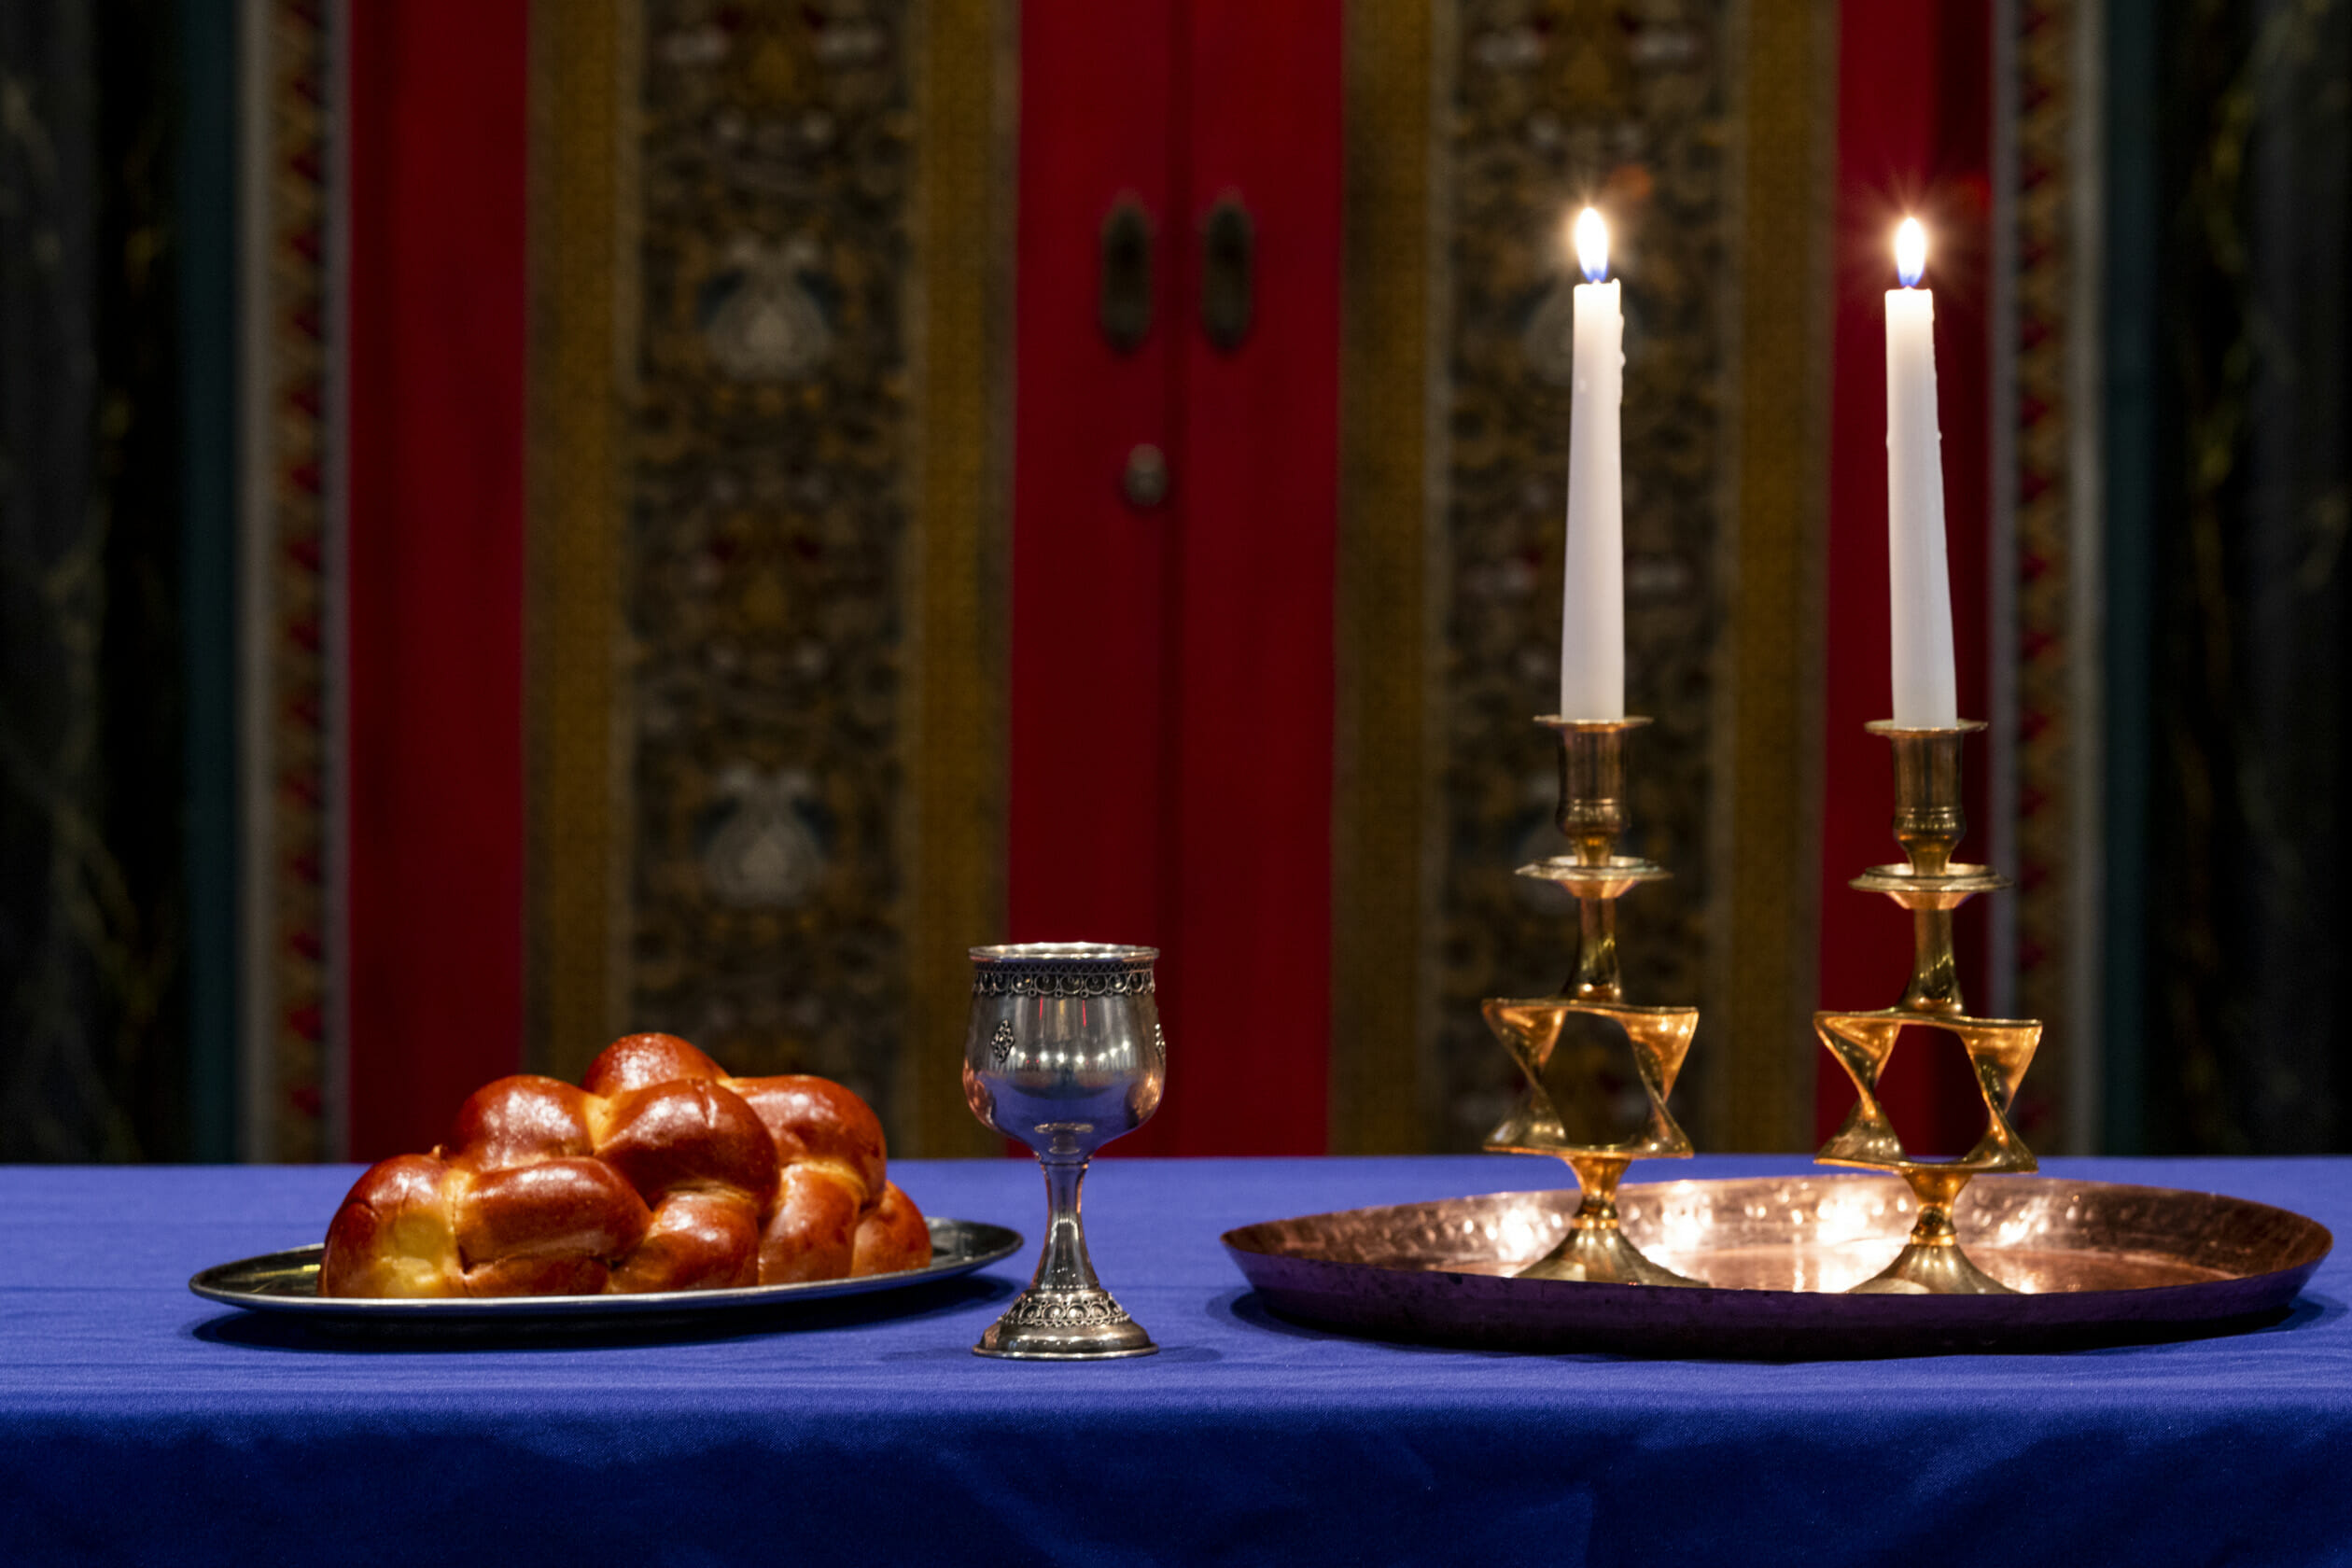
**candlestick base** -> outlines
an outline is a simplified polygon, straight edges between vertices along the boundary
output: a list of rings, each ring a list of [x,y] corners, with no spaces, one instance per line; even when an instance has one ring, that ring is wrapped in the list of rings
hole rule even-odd
[[[1505,1145],[1490,1141],[1489,1152],[1552,1154],[1564,1160],[1578,1180],[1580,1202],[1561,1242],[1547,1253],[1517,1272],[1513,1278],[1692,1287],[1703,1283],[1664,1267],[1646,1257],[1622,1234],[1616,1193],[1633,1155],[1518,1142]],[[1686,1141],[1680,1148],[1643,1149],[1645,1155],[1687,1158],[1691,1152]],[[1667,1126],[1678,1139],[1681,1134],[1667,1117]]]

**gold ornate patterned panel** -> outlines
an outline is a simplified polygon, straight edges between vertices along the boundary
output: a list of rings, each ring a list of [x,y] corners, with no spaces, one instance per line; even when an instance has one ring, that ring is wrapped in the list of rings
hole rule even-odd
[[[582,0],[536,12],[531,41],[532,116],[529,643],[530,912],[527,980],[534,1061],[544,1070],[573,1078],[630,1014],[626,994],[628,835],[622,829],[629,752],[620,690],[628,650],[621,635],[621,537],[637,326],[627,308],[637,231],[635,97],[642,21],[635,0]]]
[[[1342,1149],[1472,1148],[1508,1104],[1512,1067],[1480,1025],[1479,998],[1549,990],[1568,966],[1573,906],[1511,869],[1555,848],[1552,737],[1531,721],[1556,692],[1568,407],[1569,215],[1589,201],[1609,213],[1629,310],[1625,436],[1630,705],[1658,720],[1634,747],[1635,850],[1672,866],[1676,878],[1624,904],[1630,995],[1707,1001],[1685,1099],[1698,1137],[1719,1147],[1800,1147],[1810,1133],[1812,910],[1817,800],[1818,681],[1810,609],[1818,599],[1819,449],[1826,357],[1827,160],[1834,77],[1835,10],[1800,0],[1460,0],[1459,5],[1360,4],[1350,10],[1349,334],[1345,392],[1335,1141]]]
[[[1814,1085],[1820,1063],[1810,1023],[1817,1001],[1819,822],[1823,748],[1822,608],[1838,9],[1819,0],[1752,0],[1730,19],[1738,53],[1733,336],[1729,441],[1725,455],[1727,525],[1712,735],[1715,825],[1704,1046],[1691,1071],[1692,1115],[1716,1148],[1799,1150],[1814,1142]]]
[[[1441,351],[1446,148],[1437,132],[1449,86],[1450,7],[1425,0],[1359,0],[1347,14],[1341,521],[1337,602],[1338,682],[1335,813],[1334,1028],[1331,1139],[1335,1153],[1388,1153],[1430,1146],[1427,1106],[1437,1002],[1430,932],[1436,882],[1442,738],[1437,684],[1442,665],[1442,525],[1431,472],[1444,452]]]
[[[743,1071],[817,1071],[849,1084],[875,1104],[901,1152],[945,1152],[973,1141],[924,1091],[960,1047],[945,1024],[941,987],[972,933],[995,931],[1001,661],[988,648],[996,516],[1000,268],[970,264],[991,250],[1001,21],[986,1],[831,0],[822,5],[601,0],[538,12],[534,539],[534,959],[540,1060],[570,1071],[619,1028],[671,1029]]]

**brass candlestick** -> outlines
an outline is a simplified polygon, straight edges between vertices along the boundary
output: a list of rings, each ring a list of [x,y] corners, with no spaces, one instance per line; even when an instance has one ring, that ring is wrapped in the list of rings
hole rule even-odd
[[[1953,945],[1953,912],[1971,895],[2008,887],[2008,879],[1981,865],[1954,863],[1951,857],[1967,828],[1961,799],[1962,738],[1982,723],[1914,730],[1882,721],[1866,726],[1893,744],[1897,801],[1893,827],[1909,864],[1873,867],[1852,882],[1853,888],[1884,893],[1912,913],[1915,945],[1914,973],[1901,1000],[1893,1008],[1869,1013],[1817,1012],[1813,1022],[1822,1042],[1854,1083],[1858,1103],[1815,1158],[1820,1163],[1892,1170],[1905,1179],[1919,1202],[1919,1215],[1903,1250],[1889,1267],[1854,1290],[1934,1294],[2010,1294],[2009,1288],[1979,1270],[1959,1247],[1951,1216],[1955,1199],[1977,1173],[2034,1172],[2038,1165],[2006,1117],[2036,1049],[2043,1028],[2038,1021],[1983,1019],[1964,1013]],[[1987,1130],[1968,1154],[1955,1160],[1922,1161],[1911,1159],[1875,1095],[1876,1085],[1904,1027],[1940,1029],[1957,1037],[1967,1054],[1988,1113]]]
[[[1536,721],[1558,733],[1561,743],[1559,826],[1571,841],[1572,854],[1519,868],[1517,874],[1556,883],[1578,898],[1581,918],[1575,973],[1559,994],[1537,1000],[1486,1000],[1483,1016],[1526,1073],[1528,1091],[1486,1142],[1489,1151],[1555,1155],[1569,1164],[1581,1190],[1580,1205],[1561,1243],[1517,1277],[1658,1285],[1698,1284],[1647,1259],[1620,1232],[1616,1193],[1629,1163],[1638,1157],[1689,1157],[1692,1145],[1666,1109],[1666,1100],[1687,1052],[1699,1016],[1697,1008],[1634,1006],[1622,1001],[1616,932],[1615,901],[1634,886],[1670,875],[1652,862],[1614,853],[1628,820],[1624,789],[1626,733],[1649,720],[1582,721],[1547,717]],[[1624,1030],[1649,1107],[1638,1136],[1609,1145],[1578,1143],[1568,1134],[1546,1077],[1568,1018],[1577,1014],[1605,1020]]]

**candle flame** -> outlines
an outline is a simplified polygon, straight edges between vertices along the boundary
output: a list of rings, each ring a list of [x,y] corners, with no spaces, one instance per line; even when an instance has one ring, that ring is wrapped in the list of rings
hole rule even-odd
[[[1574,240],[1580,267],[1587,279],[1596,284],[1603,281],[1607,273],[1608,253],[1608,230],[1602,215],[1594,208],[1588,206],[1578,214],[1574,226]]]
[[[1916,218],[1906,217],[1898,227],[1895,238],[1895,250],[1898,277],[1903,287],[1916,287],[1924,275],[1927,243],[1925,230]]]

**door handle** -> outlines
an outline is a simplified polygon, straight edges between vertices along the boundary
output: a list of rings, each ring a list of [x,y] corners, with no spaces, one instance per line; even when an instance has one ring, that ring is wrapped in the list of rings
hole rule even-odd
[[[1202,266],[1201,322],[1204,332],[1217,349],[1229,353],[1237,349],[1250,333],[1253,315],[1254,221],[1237,193],[1227,193],[1211,208],[1201,223]]]
[[[1149,216],[1136,197],[1122,196],[1104,217],[1099,231],[1099,322],[1103,334],[1116,353],[1124,355],[1136,350],[1149,331],[1152,321],[1152,227]]]
[[[1157,445],[1146,441],[1131,448],[1122,473],[1122,490],[1128,503],[1139,511],[1148,511],[1157,506],[1167,496],[1169,479],[1165,455]]]

